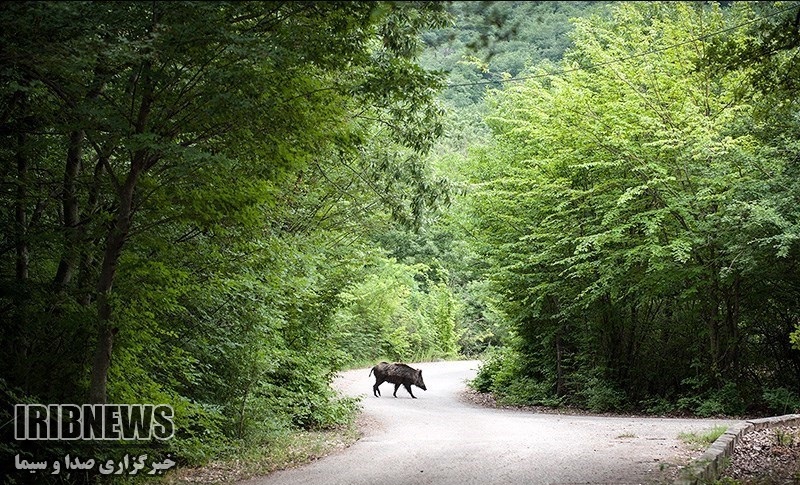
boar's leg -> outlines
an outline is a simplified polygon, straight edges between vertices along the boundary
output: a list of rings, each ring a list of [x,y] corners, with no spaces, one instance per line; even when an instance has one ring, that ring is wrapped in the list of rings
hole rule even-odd
[[[377,379],[376,378],[376,382],[373,387],[373,392],[375,397],[380,397],[381,395],[379,388],[379,385],[383,383],[385,381]]]
[[[408,391],[412,398],[416,399],[416,395],[415,397],[412,392],[411,385],[406,383],[407,384],[403,384],[406,390]]]
[[[402,383],[396,383],[395,386],[394,390],[394,394],[393,394],[395,398],[397,398],[396,394],[401,384]]]

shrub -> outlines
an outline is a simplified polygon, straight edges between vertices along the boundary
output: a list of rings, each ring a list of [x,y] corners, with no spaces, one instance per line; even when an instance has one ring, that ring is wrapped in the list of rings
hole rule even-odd
[[[469,386],[480,392],[492,392],[494,385],[495,376],[499,373],[504,360],[504,356],[510,351],[506,348],[502,347],[490,347],[483,353],[482,362],[475,378],[469,382]]]
[[[772,411],[778,414],[785,414],[800,410],[800,396],[787,388],[781,387],[777,388],[768,388],[763,391],[763,399]]]
[[[493,392],[500,403],[514,405],[533,405],[556,406],[561,404],[561,400],[552,394],[552,388],[550,384],[525,375],[523,364],[523,357],[517,352],[507,347],[490,347],[484,354],[483,362],[476,377],[470,382],[470,386],[481,392]]]
[[[592,411],[599,412],[605,412],[622,408],[625,401],[625,394],[621,391],[605,380],[596,376],[590,376],[581,380],[580,387],[577,393],[577,397],[580,405]]]

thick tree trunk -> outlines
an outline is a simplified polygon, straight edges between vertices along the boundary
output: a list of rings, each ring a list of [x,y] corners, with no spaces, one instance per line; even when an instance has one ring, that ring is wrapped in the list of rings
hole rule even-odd
[[[90,391],[89,402],[93,404],[102,404],[107,402],[107,380],[108,372],[110,368],[114,337],[119,330],[106,325],[99,331],[98,341],[94,357],[90,385]]]
[[[80,238],[79,229],[79,213],[76,183],[82,164],[82,147],[85,136],[83,130],[70,133],[63,184],[63,193],[62,202],[64,218],[64,250],[53,283],[55,290],[62,291],[68,285],[76,268],[78,259]]]
[[[98,335],[91,374],[89,399],[91,403],[105,403],[107,399],[107,376],[110,368],[114,338],[118,330],[112,324],[112,311],[110,298],[117,267],[122,250],[129,231],[133,212],[133,200],[136,184],[143,165],[135,158],[125,183],[120,192],[120,202],[117,213],[114,227],[110,229],[106,242],[106,246],[97,287],[98,309]]]

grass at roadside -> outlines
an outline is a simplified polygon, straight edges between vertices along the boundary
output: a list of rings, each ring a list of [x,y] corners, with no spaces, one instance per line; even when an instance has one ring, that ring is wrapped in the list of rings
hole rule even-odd
[[[249,446],[228,454],[227,458],[218,459],[200,467],[178,469],[164,477],[161,484],[178,485],[193,483],[230,483],[256,476],[265,475],[274,471],[293,467],[310,462],[351,445],[360,437],[355,420],[349,424],[336,429],[319,431],[291,431],[277,437],[268,443],[261,446]]]
[[[709,431],[697,433],[680,433],[678,438],[691,447],[697,449],[704,449],[709,446],[727,430],[727,426],[715,426]]]

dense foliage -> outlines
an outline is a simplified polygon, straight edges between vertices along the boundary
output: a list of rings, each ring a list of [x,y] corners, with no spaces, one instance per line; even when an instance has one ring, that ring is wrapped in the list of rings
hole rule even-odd
[[[513,403],[580,406],[597,410],[641,409],[656,412],[732,413],[787,412],[800,406],[800,140],[798,6],[778,2],[122,2],[8,2],[0,6],[0,233],[4,258],[0,259],[0,421],[7,423],[14,403],[170,403],[176,410],[176,437],[168,442],[139,444],[151,455],[174,454],[182,465],[277,441],[286,431],[331,428],[351,420],[358,403],[336,395],[329,385],[336,371],[382,359],[411,361],[481,355],[485,360],[474,386]],[[39,458],[70,452],[69,442],[13,442],[10,427],[1,427],[3,455]],[[94,441],[84,453],[101,458],[132,449]]]
[[[466,163],[471,189],[463,224],[468,224],[512,332],[508,347],[490,356],[475,386],[505,395],[508,400],[529,403],[569,403],[600,410],[636,407],[658,412],[686,410],[703,414],[754,412],[774,405],[776,394],[797,402],[800,380],[800,353],[797,344],[800,292],[798,234],[798,109],[796,88],[797,52],[796,6],[734,3],[727,8],[699,3],[632,3],[614,5],[612,18],[597,16],[576,21],[572,47],[559,64],[541,63],[525,73],[526,79],[490,93],[488,122],[493,136],[490,145],[473,151]],[[731,53],[751,54],[751,62],[736,62]]]
[[[427,45],[419,60],[423,66],[446,73],[448,82],[440,97],[445,110],[444,134],[433,147],[432,162],[437,173],[449,181],[453,192],[448,208],[413,237],[413,242],[381,239],[384,246],[392,249],[392,254],[401,259],[439,268],[449,277],[449,285],[458,301],[457,322],[460,352],[467,356],[477,356],[489,346],[501,345],[508,333],[509,326],[499,304],[503,297],[493,290],[486,276],[486,263],[479,249],[468,213],[469,198],[462,195],[471,192],[472,181],[465,155],[489,142],[491,134],[485,119],[487,112],[485,94],[490,88],[502,88],[504,82],[518,76],[524,76],[528,69],[544,61],[559,61],[573,41],[565,34],[573,29],[572,19],[596,14],[603,15],[608,2],[515,2],[451,2],[447,7],[453,21],[448,26],[425,33],[423,37]]]
[[[329,384],[335,371],[356,359],[450,355],[456,349],[452,296],[440,281],[424,287],[413,278],[422,270],[395,262],[372,239],[388,225],[417,228],[429,210],[445,200],[445,183],[432,177],[422,157],[441,129],[435,96],[440,80],[417,65],[421,31],[442,25],[442,8],[439,4],[352,2],[11,2],[0,7],[0,95],[2,220],[0,389],[5,423],[13,403],[169,403],[176,409],[177,437],[154,451],[175,453],[181,463],[202,461],[237,443],[261,443],[285,429],[333,427],[352,417],[354,401],[335,398]],[[3,451],[41,459],[43,452],[60,453],[64,444],[4,441]],[[387,306],[367,298],[365,282],[385,277]],[[379,346],[363,347],[367,337],[377,339]]]

